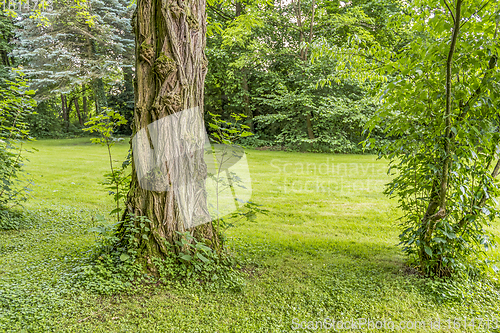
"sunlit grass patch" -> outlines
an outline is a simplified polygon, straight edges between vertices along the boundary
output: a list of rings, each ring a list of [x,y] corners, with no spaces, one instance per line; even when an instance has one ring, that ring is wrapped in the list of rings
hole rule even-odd
[[[103,296],[73,287],[70,283],[76,267],[80,267],[95,242],[94,233],[87,231],[96,223],[91,218],[98,212],[104,214],[112,208],[113,202],[99,184],[107,170],[106,151],[101,147],[87,144],[85,139],[69,140],[46,140],[32,143],[40,151],[32,155],[28,170],[36,180],[33,197],[26,205],[30,223],[17,230],[0,231],[0,330],[14,332],[24,329],[31,332],[272,332],[291,331],[293,321],[321,320],[325,318],[344,320],[364,317],[373,319],[410,320],[453,319],[459,316],[499,316],[500,302],[491,286],[467,287],[468,293],[462,299],[452,294],[441,298],[438,293],[448,287],[422,278],[406,267],[404,258],[397,247],[399,231],[394,222],[399,213],[395,203],[382,194],[383,185],[389,178],[385,173],[386,163],[371,156],[292,153],[248,150],[247,157],[249,162],[253,188],[252,200],[270,211],[268,215],[259,215],[255,221],[240,220],[227,230],[228,244],[240,260],[239,268],[247,283],[241,292],[206,291],[201,288],[166,287],[161,284],[146,286],[130,294]],[[115,159],[124,159],[129,145],[125,142],[113,147]],[[323,189],[314,182],[330,181],[330,190]],[[332,172],[320,172],[321,163],[329,164]],[[469,327],[465,329],[450,329],[449,332],[480,331]],[[302,174],[300,164],[309,163],[309,174],[305,165]],[[500,235],[498,225],[492,229]]]

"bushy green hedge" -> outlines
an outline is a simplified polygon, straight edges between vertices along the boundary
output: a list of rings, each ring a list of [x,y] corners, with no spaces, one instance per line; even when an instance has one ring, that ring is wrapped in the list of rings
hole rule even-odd
[[[31,139],[27,122],[27,117],[32,114],[35,106],[35,102],[32,97],[35,91],[29,89],[27,82],[23,74],[19,71],[14,71],[12,80],[8,80],[4,79],[4,85],[0,87],[0,207],[19,202],[26,198],[29,182],[21,178],[23,166],[25,159],[23,154],[26,150],[23,144]]]

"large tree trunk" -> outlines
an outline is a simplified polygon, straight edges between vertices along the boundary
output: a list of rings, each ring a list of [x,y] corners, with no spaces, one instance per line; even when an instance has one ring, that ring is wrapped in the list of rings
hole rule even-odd
[[[197,107],[201,117],[203,112],[204,81],[207,68],[207,61],[204,54],[206,27],[205,0],[196,0],[188,2],[172,0],[138,0],[136,13],[133,19],[133,23],[136,41],[136,75],[134,119],[132,128],[134,137],[141,129],[148,131],[148,125],[163,118],[184,110]],[[142,257],[149,267],[153,269],[150,257],[160,257],[168,251],[165,245],[165,241],[172,243],[179,237],[175,231],[184,232],[186,227],[179,209],[180,204],[172,185],[178,180],[180,170],[173,170],[172,166],[164,163],[165,172],[160,182],[164,189],[159,189],[157,183],[154,191],[145,189],[136,171],[139,167],[134,154],[131,186],[128,194],[124,219],[130,214],[146,216],[151,222],[151,234],[147,240],[141,238],[139,247],[143,249]],[[182,165],[183,177],[198,180],[184,199],[189,200],[204,190],[204,181],[207,171],[203,158],[203,150],[188,155],[181,151],[182,148],[167,144],[164,148],[178,157]],[[197,238],[212,241],[216,240],[211,224],[207,223],[188,230]],[[197,202],[191,202],[194,210],[207,211],[206,202],[202,200]],[[147,132],[150,139],[152,134]]]

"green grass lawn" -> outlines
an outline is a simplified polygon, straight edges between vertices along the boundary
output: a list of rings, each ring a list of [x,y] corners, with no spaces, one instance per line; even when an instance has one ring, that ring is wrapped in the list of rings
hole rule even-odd
[[[397,246],[398,238],[396,202],[382,195],[383,186],[389,179],[386,173],[387,163],[370,156],[298,153],[247,150],[247,156],[250,166],[253,190],[252,200],[270,211],[268,215],[259,215],[255,221],[240,221],[227,231],[230,245],[245,266],[243,272],[246,284],[241,292],[210,291],[167,287],[161,285],[144,288],[143,292],[126,295],[102,296],[79,290],[65,283],[72,274],[77,258],[90,249],[96,239],[88,230],[93,224],[91,216],[111,210],[113,202],[99,183],[108,169],[106,148],[89,144],[87,139],[43,140],[31,144],[40,151],[31,155],[27,169],[34,181],[33,196],[25,206],[28,210],[26,224],[19,230],[0,231],[0,330],[11,332],[289,332],[300,327],[299,323],[315,320],[357,321],[368,320],[411,324],[417,321],[425,321],[427,326],[401,332],[466,332],[495,331],[493,322],[480,328],[478,317],[500,318],[500,294],[487,286],[473,286],[462,295],[444,300],[441,296],[446,286],[419,277],[404,265],[405,259]],[[129,143],[120,143],[112,149],[116,159],[124,159]],[[470,319],[466,328],[460,320],[465,317]],[[368,331],[365,324],[360,330],[346,329],[342,331]],[[494,232],[500,236],[500,226],[494,226]],[[428,325],[431,320],[435,323],[432,330]]]

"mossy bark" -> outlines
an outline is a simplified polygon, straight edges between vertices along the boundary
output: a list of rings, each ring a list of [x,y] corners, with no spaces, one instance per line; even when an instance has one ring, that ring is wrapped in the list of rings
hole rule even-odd
[[[206,29],[205,0],[178,1],[174,0],[138,0],[136,12],[132,18],[136,42],[136,66],[134,119],[132,126],[133,135],[150,124],[162,118],[189,108],[198,107],[199,112],[203,113],[203,103],[204,83],[207,67],[207,61],[204,54]],[[176,231],[182,232],[186,231],[179,212],[179,208],[173,191],[157,192],[141,188],[137,176],[133,162],[131,186],[128,194],[124,218],[131,214],[147,216],[151,222],[151,233],[147,240],[140,238],[140,245],[142,256],[148,266],[153,269],[151,258],[164,256],[168,250],[164,243],[173,243],[178,237]],[[192,179],[200,179],[206,176],[206,166],[203,160],[203,152],[184,157],[191,160],[183,162],[194,166],[191,171],[187,171]],[[205,224],[189,230],[197,239],[205,239],[212,241],[215,235],[210,224]],[[167,182],[172,183],[173,172],[167,171]]]

